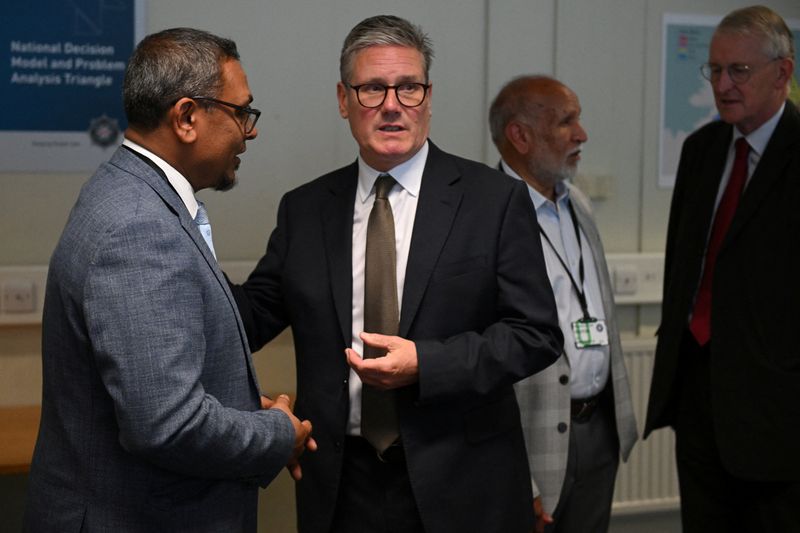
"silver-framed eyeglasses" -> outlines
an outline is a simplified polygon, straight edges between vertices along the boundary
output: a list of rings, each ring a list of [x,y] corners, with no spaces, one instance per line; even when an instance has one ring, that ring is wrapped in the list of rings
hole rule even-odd
[[[229,107],[235,110],[235,117],[242,125],[245,135],[250,134],[253,130],[261,114],[260,110],[252,108],[249,106],[242,106],[221,100],[212,97],[200,96],[192,96],[191,99],[211,102],[217,104]]]
[[[377,83],[369,83],[357,85],[352,85],[346,82],[346,87],[355,90],[358,102],[364,107],[369,108],[376,108],[381,106],[384,102],[389,89],[393,89],[398,102],[405,107],[418,107],[424,102],[427,92],[431,85],[417,82],[410,82],[394,85],[385,85]]]
[[[725,70],[733,83],[738,84],[744,84],[749,80],[754,72],[771,63],[783,59],[782,57],[776,57],[763,64],[756,66],[740,63],[734,63],[724,66],[713,63],[705,63],[700,66],[700,71],[703,77],[708,80],[715,83],[720,80],[723,70]]]

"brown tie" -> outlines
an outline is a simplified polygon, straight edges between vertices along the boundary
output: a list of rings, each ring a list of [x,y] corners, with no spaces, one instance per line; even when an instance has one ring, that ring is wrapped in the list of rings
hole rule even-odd
[[[741,137],[735,142],[735,158],[728,183],[716,211],[706,253],[704,268],[689,327],[698,344],[703,347],[711,339],[711,313],[713,276],[717,255],[733,218],[746,182],[748,170],[748,158],[750,147],[745,138]]]
[[[364,332],[396,335],[398,331],[399,315],[397,296],[396,261],[394,221],[391,206],[387,197],[395,181],[389,174],[381,174],[375,184],[375,199],[368,221],[366,246],[364,318]],[[380,390],[365,384],[362,389],[361,433],[373,446],[378,452],[382,452],[397,440],[399,434],[394,395],[393,391]],[[364,345],[364,358],[382,357],[386,354],[384,350],[369,347]]]

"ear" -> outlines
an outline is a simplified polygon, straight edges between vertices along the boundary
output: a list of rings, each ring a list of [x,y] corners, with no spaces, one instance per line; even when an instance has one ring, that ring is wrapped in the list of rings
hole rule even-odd
[[[527,154],[530,150],[533,142],[532,136],[528,127],[518,121],[512,120],[506,125],[505,132],[506,139],[514,148],[517,152],[523,155]]]
[[[779,71],[778,78],[776,82],[781,88],[786,86],[791,80],[794,73],[794,61],[790,58],[783,58],[779,60],[778,73]]]
[[[178,100],[170,109],[168,113],[171,128],[180,142],[188,144],[195,142],[197,138],[197,124],[199,107],[195,101],[189,98],[185,97]]]
[[[426,100],[428,108],[428,112],[429,116],[432,116],[432,89],[433,87],[431,83],[428,89],[428,93],[426,97]]]
[[[349,90],[341,81],[337,83],[337,97],[339,109],[340,116],[345,119],[349,118],[349,113],[347,104],[348,94]]]

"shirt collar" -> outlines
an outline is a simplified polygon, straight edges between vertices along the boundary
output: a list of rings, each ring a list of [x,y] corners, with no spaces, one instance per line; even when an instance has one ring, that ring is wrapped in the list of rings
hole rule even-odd
[[[529,184],[525,182],[534,206],[537,211],[542,207],[548,205],[554,205],[551,201]],[[569,190],[563,182],[560,181],[555,184],[556,202],[558,204],[564,205],[568,199],[569,195]],[[521,176],[508,165],[505,161],[501,159],[501,169],[508,175],[517,180],[524,181]]]
[[[772,117],[756,130],[745,136],[735,127],[734,132],[733,143],[741,137],[745,137],[750,147],[759,157],[763,154],[770,139],[782,115],[785,108],[785,102]]]
[[[192,186],[184,176],[168,163],[161,158],[145,148],[127,138],[124,138],[122,145],[145,156],[149,159],[164,172],[169,182],[178,194],[188,211],[193,220],[196,216],[198,206]]]
[[[358,198],[362,203],[366,202],[372,191],[374,183],[380,174],[388,173],[412,196],[418,196],[421,186],[422,175],[425,167],[429,148],[427,140],[418,151],[411,158],[386,172],[379,172],[368,165],[359,154],[358,161],[359,174],[358,179]]]

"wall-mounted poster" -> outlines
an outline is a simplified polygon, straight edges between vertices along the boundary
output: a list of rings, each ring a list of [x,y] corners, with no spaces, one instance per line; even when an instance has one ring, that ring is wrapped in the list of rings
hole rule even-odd
[[[723,17],[677,14],[664,14],[662,36],[661,115],[659,143],[659,187],[671,188],[674,184],[682,144],[688,135],[706,123],[718,118],[710,83],[700,75],[700,65],[708,61],[709,46],[714,29]],[[800,61],[796,61],[791,97],[796,102],[800,102],[800,89],[797,84],[800,79]],[[795,51],[800,50],[800,20],[785,20],[795,37]]]
[[[122,133],[126,127],[121,94],[125,65],[135,45],[144,35],[144,0],[4,0],[3,22],[0,28],[0,101],[4,107],[0,116],[0,171],[39,172],[81,172],[94,170],[122,142]]]

